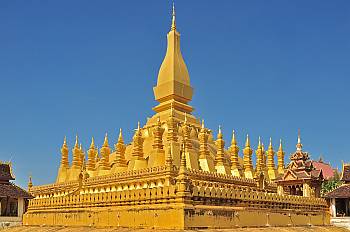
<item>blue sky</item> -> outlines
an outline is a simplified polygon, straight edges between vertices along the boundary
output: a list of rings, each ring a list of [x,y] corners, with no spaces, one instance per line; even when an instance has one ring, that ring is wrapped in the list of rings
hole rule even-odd
[[[139,119],[143,123],[153,113],[151,108],[156,105],[151,88],[156,84],[157,73],[166,50],[166,34],[170,27],[171,2],[163,0],[140,1],[0,1],[0,160],[12,160],[18,185],[26,186],[28,174],[32,173],[34,184],[52,183],[55,179],[60,159],[59,149],[66,134],[71,149],[77,133],[86,150],[93,135],[98,146],[102,145],[104,133],[108,132],[111,143],[117,141],[119,126],[124,129],[126,142],[130,140]],[[259,134],[266,144],[271,135],[276,149],[279,138],[283,139],[287,156],[295,150],[297,130],[301,129],[303,146],[316,160],[322,154],[325,160],[339,166],[342,159],[349,162],[350,74],[350,1],[230,1],[191,1],[177,0],[176,4],[178,29],[181,34],[181,46],[195,92],[192,104],[195,108],[195,115],[206,120],[206,126],[215,130],[221,124],[225,139],[229,144],[232,129],[236,130],[240,148],[244,143],[244,137],[248,132],[255,148]]]

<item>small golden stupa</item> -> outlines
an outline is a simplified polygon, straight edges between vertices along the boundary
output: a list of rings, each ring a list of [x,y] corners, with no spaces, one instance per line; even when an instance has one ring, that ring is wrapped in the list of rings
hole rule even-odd
[[[30,201],[28,210],[24,217],[24,225],[50,225],[73,226],[114,227],[178,229],[199,228],[225,228],[259,226],[325,225],[330,223],[325,200],[312,195],[313,191],[307,191],[299,196],[288,195],[283,180],[285,171],[284,154],[281,142],[277,155],[278,164],[273,163],[275,154],[271,139],[267,152],[260,140],[256,152],[256,167],[253,166],[252,150],[248,134],[243,149],[243,160],[239,156],[239,148],[233,130],[231,143],[226,151],[224,137],[219,126],[216,140],[211,130],[205,127],[204,121],[199,121],[192,113],[194,109],[188,104],[192,99],[193,92],[188,71],[180,49],[180,35],[176,27],[175,10],[173,5],[171,29],[167,36],[168,43],[166,54],[159,71],[157,84],[154,88],[154,95],[159,104],[153,108],[155,114],[149,118],[144,126],[138,125],[130,145],[125,145],[121,128],[117,142],[111,147],[107,134],[101,148],[97,150],[93,137],[86,155],[77,137],[72,152],[72,164],[69,163],[69,149],[65,138],[61,150],[61,160],[56,183],[48,185],[30,187],[29,191],[35,198]],[[306,184],[304,188],[314,188]],[[288,184],[292,185],[293,181],[289,179]]]

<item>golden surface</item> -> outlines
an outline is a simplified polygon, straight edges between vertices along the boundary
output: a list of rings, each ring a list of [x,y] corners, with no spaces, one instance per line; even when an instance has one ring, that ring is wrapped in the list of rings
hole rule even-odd
[[[231,231],[240,232],[348,232],[349,230],[342,228],[330,226],[326,226],[322,227],[276,227],[254,228],[245,228],[223,229],[214,229],[192,230],[184,230],[187,231],[192,231],[215,232],[227,232]],[[100,228],[78,227],[76,228],[72,227],[66,228],[68,227],[41,227],[28,226],[24,227],[17,227],[5,229],[0,230],[0,231],[5,232],[123,232],[136,231],[141,232],[154,231],[151,229],[139,229],[117,228]],[[170,230],[156,230],[162,232],[167,232]],[[183,230],[176,230],[179,231],[185,231]]]
[[[220,128],[215,142],[212,131],[191,114],[193,108],[187,104],[192,98],[193,91],[191,86],[188,72],[180,50],[180,36],[176,28],[175,11],[173,11],[171,30],[168,34],[168,48],[159,72],[157,85],[154,89],[155,98],[160,104],[154,108],[156,113],[142,127],[138,124],[131,144],[125,145],[121,129],[113,151],[110,146],[107,133],[100,151],[96,148],[93,138],[87,153],[87,163],[85,153],[77,138],[72,153],[72,165],[69,164],[69,148],[65,138],[61,150],[61,160],[56,183],[40,186],[30,186],[29,191],[35,198],[30,200],[28,210],[23,219],[23,225],[50,225],[104,227],[152,228],[163,229],[220,228],[273,226],[329,225],[329,217],[326,201],[320,198],[285,195],[282,188],[272,181],[284,174],[283,150],[281,145],[277,153],[278,163],[276,168],[273,161],[274,153],[271,142],[267,154],[261,142],[256,152],[259,164],[254,169],[252,157],[253,152],[248,135],[243,153],[243,160],[238,156],[239,149],[233,132],[230,149],[226,150],[224,136]],[[24,227],[22,231],[31,231],[32,227]],[[75,231],[72,227],[66,231]]]

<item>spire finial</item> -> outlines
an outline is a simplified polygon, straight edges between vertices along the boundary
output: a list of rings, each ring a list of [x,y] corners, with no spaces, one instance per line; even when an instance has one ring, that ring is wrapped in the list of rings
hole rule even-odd
[[[269,149],[272,148],[272,138],[270,136]]]
[[[223,137],[222,130],[221,129],[221,125],[219,125],[218,133],[217,137],[218,139],[222,139]]]
[[[296,144],[297,151],[302,151],[302,146],[301,142],[300,129],[298,129],[298,135],[297,146]]]
[[[283,150],[282,143],[282,139],[280,139],[279,151],[282,151]]]
[[[94,144],[94,137],[92,137],[90,148],[90,149],[94,149],[95,145]]]
[[[246,147],[250,147],[250,142],[248,133],[246,137],[246,141],[245,145]]]
[[[122,137],[122,128],[120,128],[119,133],[118,139],[119,141]]]
[[[140,128],[140,121],[138,121],[137,129],[139,132]]]
[[[28,190],[30,190],[33,186],[32,180],[32,176],[30,173],[29,177],[28,186]]]
[[[261,141],[261,137],[259,135],[258,142],[258,149],[262,148]]]
[[[67,145],[66,136],[64,136],[64,141],[63,145],[66,146]]]
[[[237,144],[235,136],[235,131],[233,128],[232,133],[232,139],[231,144],[237,145],[235,144]]]
[[[78,135],[76,135],[75,146],[75,148],[78,148]]]
[[[106,132],[104,140],[103,147],[108,147],[108,135]]]
[[[202,119],[202,121],[201,128],[204,129],[205,128],[204,119]]]
[[[175,16],[176,18],[175,9],[175,5],[173,0],[172,9],[172,21],[171,30],[176,30],[176,19]]]

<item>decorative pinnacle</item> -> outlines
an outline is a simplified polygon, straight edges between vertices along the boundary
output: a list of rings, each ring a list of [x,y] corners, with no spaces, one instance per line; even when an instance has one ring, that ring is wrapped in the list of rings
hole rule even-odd
[[[270,140],[268,149],[271,150],[273,148],[272,145],[272,138],[270,136]]]
[[[108,135],[106,132],[104,140],[103,147],[108,147]]]
[[[137,131],[138,130],[139,132],[140,128],[140,121],[138,121]]]
[[[64,136],[64,141],[63,146],[67,146],[66,136]]]
[[[204,119],[202,119],[202,121],[201,128],[204,129],[205,127],[204,123]]]
[[[264,143],[262,143],[261,146],[262,151],[265,152],[264,145]]]
[[[282,139],[280,139],[279,151],[283,151],[282,143]]]
[[[249,136],[247,133],[246,140],[245,147],[250,147],[250,143]]]
[[[29,189],[33,187],[32,179],[32,175],[29,175],[28,188]]]
[[[302,151],[302,146],[301,142],[300,129],[298,129],[298,138],[297,142],[298,142],[296,146],[297,150],[298,151]]]
[[[122,142],[123,141],[122,132],[122,128],[120,128],[118,139],[118,142]]]
[[[180,164],[180,170],[184,172],[186,169],[186,155],[185,151],[186,152],[185,148],[185,144],[182,144],[182,148],[181,151],[182,149]]]
[[[90,149],[94,149],[95,147],[94,140],[93,136],[92,138],[90,148]]]
[[[259,135],[258,144],[258,149],[262,148],[261,141],[261,137]]]
[[[221,126],[219,125],[218,133],[217,137],[219,138],[217,139],[222,139],[223,137],[221,129]]]
[[[176,30],[176,18],[175,9],[175,5],[173,1],[172,10],[172,21],[171,30]]]
[[[76,135],[75,146],[73,147],[78,148],[79,148],[78,145],[78,135]]]
[[[236,145],[237,145],[236,139],[235,136],[235,131],[233,128],[232,133],[232,139],[231,144]]]

